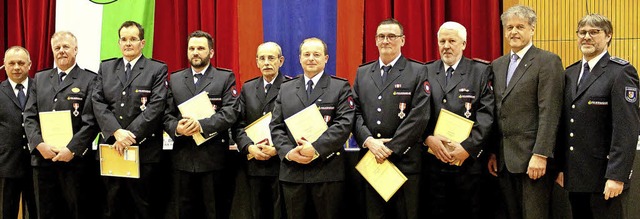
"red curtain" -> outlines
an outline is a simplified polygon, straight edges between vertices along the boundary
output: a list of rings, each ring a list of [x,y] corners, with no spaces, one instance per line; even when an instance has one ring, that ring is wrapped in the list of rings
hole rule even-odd
[[[4,61],[4,52],[7,48],[17,45],[25,47],[30,53],[32,64],[29,74],[32,76],[39,70],[52,67],[53,61],[53,56],[49,41],[50,36],[55,32],[55,0],[43,1],[17,0],[3,0],[0,5],[2,11],[6,13],[0,20],[1,33],[0,40],[3,42],[1,56]],[[0,80],[6,80],[6,74],[3,69]]]

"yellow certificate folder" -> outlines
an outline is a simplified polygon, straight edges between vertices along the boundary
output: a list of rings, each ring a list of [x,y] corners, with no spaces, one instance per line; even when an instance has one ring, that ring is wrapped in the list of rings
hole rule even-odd
[[[440,135],[447,138],[452,141],[460,143],[467,139],[469,136],[473,127],[474,122],[445,109],[441,109],[438,118],[434,132],[434,135]],[[434,154],[432,150],[428,149],[428,153]],[[458,166],[462,165],[459,160],[456,164]],[[446,148],[452,152],[453,148]]]
[[[71,112],[68,110],[64,111],[39,112],[39,116],[41,132],[44,142],[58,149],[65,148],[71,140],[73,136],[73,131],[71,117]]]
[[[208,92],[204,91],[179,105],[178,108],[183,117],[189,117],[198,120],[211,117],[216,112],[208,97]],[[201,133],[197,133],[192,136],[197,145],[200,145],[206,141],[214,137],[216,135],[213,135],[207,138],[204,138]]]
[[[312,143],[316,141],[328,128],[328,127],[321,114],[316,104],[312,104],[304,109],[286,119],[285,118],[285,123],[293,136],[295,140],[303,138]]]
[[[273,113],[269,112],[245,127],[245,131],[248,137],[255,143],[261,143],[266,142],[269,146],[273,146],[269,124],[270,124],[272,118],[272,114]],[[247,160],[253,159],[253,156],[250,154],[247,155]]]
[[[100,164],[100,171],[102,176],[122,177],[129,178],[140,178],[139,146],[130,146],[125,149],[123,156],[119,155],[115,148],[111,145],[103,144],[99,144]]]
[[[387,160],[380,164],[376,160],[371,151],[368,151],[355,167],[367,181],[381,196],[387,202],[407,180],[406,176],[392,163]]]

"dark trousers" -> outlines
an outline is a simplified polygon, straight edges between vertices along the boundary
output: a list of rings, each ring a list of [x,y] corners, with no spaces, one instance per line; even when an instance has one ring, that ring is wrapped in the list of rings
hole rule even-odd
[[[471,174],[464,172],[452,172],[430,171],[429,173],[428,195],[426,199],[427,205],[429,209],[429,218],[480,218],[479,195],[479,190],[480,174]]]
[[[287,217],[290,219],[311,218],[324,219],[329,219],[342,218],[343,212],[341,212],[344,189],[344,182],[340,181],[336,182],[310,183],[293,183],[281,181],[282,188]]]
[[[283,211],[284,213],[284,207],[282,191],[278,178],[278,176],[248,176],[249,188],[245,188],[249,191],[250,207],[252,218],[257,219],[263,218],[266,219],[279,219],[284,218]]]
[[[75,161],[72,160],[71,163],[55,163],[45,166],[37,166],[33,167],[33,172],[34,188],[38,211],[39,218],[61,219],[74,218],[76,219],[95,218],[101,214],[96,211],[98,203],[92,203],[89,197],[95,190],[91,189],[92,183],[88,167],[81,160]]]
[[[506,207],[506,214],[507,218],[514,219],[522,218],[523,219],[544,219],[550,217],[550,200],[553,182],[548,172],[542,177],[536,180],[530,179],[528,175],[524,173],[510,173],[504,167],[503,170],[498,174],[500,187]]]
[[[158,191],[153,191],[155,181],[157,173],[156,163],[140,164],[140,179],[117,177],[103,177],[103,181],[106,189],[106,204],[104,217],[108,219],[126,219],[130,218],[143,219],[160,218],[160,213],[163,209],[155,209],[152,203],[156,203],[151,199],[153,193]]]
[[[365,190],[367,218],[372,219],[384,218],[405,219],[415,219],[419,218],[418,211],[420,207],[419,202],[420,186],[419,174],[406,174],[407,180],[404,184],[391,198],[387,203],[385,201],[371,185],[367,183]]]
[[[623,218],[623,203],[629,190],[625,190],[622,194],[617,197],[607,200],[604,199],[604,194],[600,193],[581,193],[569,192],[569,199],[570,200],[573,218],[588,219],[618,219]]]
[[[169,215],[169,218],[178,218],[182,219],[199,218],[207,218],[211,219],[220,218],[225,218],[226,209],[223,209],[224,203],[224,191],[232,188],[227,188],[223,186],[223,175],[221,170],[198,173],[174,170],[172,176],[173,177],[172,202],[174,206],[173,215]]]
[[[0,218],[17,218],[19,210],[21,192],[23,196],[23,218],[27,219],[30,218],[36,218],[37,213],[35,201],[33,195],[33,184],[30,176],[20,178],[10,178],[0,177]]]

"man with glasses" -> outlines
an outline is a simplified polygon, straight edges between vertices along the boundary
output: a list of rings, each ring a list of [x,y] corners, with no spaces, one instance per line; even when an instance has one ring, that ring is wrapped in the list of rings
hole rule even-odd
[[[548,174],[548,158],[552,157],[555,145],[562,102],[563,85],[563,68],[560,58],[556,55],[533,46],[532,42],[537,18],[535,11],[527,6],[518,5],[510,8],[501,15],[505,40],[510,44],[511,52],[493,61],[492,66],[494,74],[494,91],[496,106],[496,112],[497,130],[493,140],[489,145],[493,151],[489,158],[488,167],[490,174],[497,176],[504,198],[508,218],[549,218],[550,195],[553,183],[553,179]]]
[[[273,109],[273,118],[270,125],[272,137],[281,162],[279,176],[282,186],[287,217],[291,219],[304,218],[342,218],[343,202],[345,172],[344,171],[345,162],[343,146],[349,136],[353,122],[354,107],[350,86],[347,80],[331,76],[325,72],[325,66],[329,58],[327,44],[317,38],[308,38],[301,43],[299,61],[303,69],[304,75],[283,83]],[[303,138],[295,140],[284,120],[313,104],[316,104],[328,128],[317,140],[310,142]]]
[[[188,38],[187,56],[189,60],[190,67],[173,74],[169,83],[169,93],[167,101],[168,106],[164,121],[165,130],[174,140],[174,148],[172,152],[172,159],[174,170],[172,174],[173,180],[173,193],[172,198],[174,205],[173,218],[228,218],[228,208],[223,208],[226,190],[233,189],[223,187],[224,177],[223,171],[228,163],[226,155],[229,147],[229,129],[235,123],[237,114],[234,109],[239,93],[236,89],[235,75],[229,70],[214,67],[210,65],[210,60],[214,55],[214,41],[210,34],[199,30],[191,33]],[[208,97],[216,113],[210,117],[199,120],[182,116],[177,106],[203,92],[208,92]],[[198,146],[192,136],[198,132],[204,137],[209,139]]]
[[[103,61],[100,66],[92,96],[94,113],[102,133],[102,143],[110,144],[121,156],[129,146],[139,146],[140,178],[103,177],[107,194],[105,210],[105,218],[159,218],[160,209],[154,208],[157,200],[151,200],[154,193],[160,191],[153,191],[161,155],[163,141],[162,136],[162,118],[164,114],[167,89],[165,85],[167,76],[167,67],[164,63],[146,58],[142,53],[145,43],[143,27],[139,23],[132,21],[125,21],[118,30],[118,43],[123,57]]]
[[[380,55],[378,60],[361,65],[358,69],[353,89],[356,106],[356,117],[353,132],[358,143],[372,152],[379,164],[388,160],[396,165],[408,179],[389,201],[385,202],[379,194],[367,183],[365,190],[367,218],[419,218],[419,182],[421,167],[421,137],[429,120],[430,110],[429,100],[432,88],[427,80],[427,71],[425,66],[420,63],[405,58],[401,53],[401,49],[405,42],[402,25],[395,19],[388,19],[383,21],[378,25],[375,38]]]
[[[556,181],[568,191],[573,218],[623,218],[624,201],[627,195],[631,177],[636,144],[640,130],[640,120],[637,97],[639,85],[637,71],[628,61],[610,55],[607,50],[612,40],[613,29],[610,19],[598,14],[585,15],[578,23],[577,32],[577,44],[584,57],[566,69],[565,74],[564,102],[561,120],[561,129],[556,157],[562,165]]]

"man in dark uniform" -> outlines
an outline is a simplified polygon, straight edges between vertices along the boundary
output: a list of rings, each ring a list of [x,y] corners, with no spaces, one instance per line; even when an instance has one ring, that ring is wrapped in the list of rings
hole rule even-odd
[[[21,193],[24,206],[23,218],[37,218],[36,207],[33,190],[32,172],[29,163],[30,160],[28,142],[23,125],[23,111],[27,101],[32,92],[33,81],[28,78],[28,73],[32,63],[28,52],[25,48],[18,46],[8,48],[4,55],[4,66],[9,79],[0,83],[0,103],[0,130],[2,130],[2,137],[0,140],[0,177],[0,218],[17,218],[19,210]]]
[[[101,63],[92,95],[94,114],[100,127],[103,138],[102,143],[112,144],[119,154],[123,154],[125,149],[130,146],[139,146],[140,179],[113,177],[103,177],[107,194],[105,213],[105,218],[158,218],[159,209],[154,209],[155,200],[151,200],[152,194],[159,191],[152,190],[154,184],[153,180],[156,176],[157,166],[160,159],[163,141],[162,136],[162,117],[164,113],[167,94],[166,82],[167,72],[167,66],[163,63],[143,57],[142,53],[145,43],[143,26],[133,21],[125,21],[119,29],[119,45],[124,57],[115,59],[106,60]]]
[[[326,44],[318,38],[307,38],[300,44],[300,62],[305,74],[282,84],[279,95],[276,100],[273,112],[273,118],[270,126],[274,143],[281,161],[279,178],[282,186],[287,218],[341,218],[344,187],[344,166],[343,145],[349,137],[353,122],[354,106],[348,81],[331,76],[323,71],[329,58]],[[311,142],[304,139],[294,139],[284,120],[315,103],[318,107],[329,128],[315,141]]]
[[[427,65],[428,69],[428,76],[432,85],[431,103],[433,107],[426,132],[428,136],[424,143],[434,154],[426,156],[427,172],[429,184],[427,201],[429,208],[429,218],[480,218],[479,197],[479,181],[483,166],[478,158],[483,154],[483,145],[489,136],[493,121],[494,99],[491,83],[493,74],[487,62],[472,60],[463,57],[463,52],[466,46],[466,28],[457,22],[445,22],[440,28],[437,34],[440,55],[441,59]],[[462,142],[456,142],[439,135],[434,136],[434,131],[441,108],[445,109],[468,119],[474,122],[470,136]]]
[[[236,120],[236,112],[234,108],[239,93],[235,86],[235,75],[229,70],[210,67],[210,59],[214,56],[213,39],[208,33],[201,31],[195,31],[189,35],[187,53],[191,67],[180,71],[173,74],[169,85],[168,111],[164,119],[164,126],[166,131],[174,140],[174,147],[172,157],[174,171],[172,175],[173,179],[172,199],[175,204],[175,218],[226,218],[228,211],[224,206],[224,191],[231,188],[223,188],[223,171],[226,161],[226,155],[229,148],[229,130]],[[208,92],[208,97],[217,113],[208,118],[197,120],[195,118],[183,117],[176,106],[203,92]],[[210,139],[198,146],[192,136],[197,133]]]
[[[237,125],[236,129],[238,134],[236,140],[238,148],[243,155],[251,155],[253,158],[247,161],[245,165],[248,176],[248,188],[243,188],[249,195],[249,206],[246,210],[250,212],[251,218],[271,218],[278,219],[283,217],[283,199],[278,176],[280,165],[280,159],[278,158],[276,148],[272,146],[272,141],[268,145],[264,142],[255,142],[247,136],[244,128],[264,115],[272,111],[281,85],[286,79],[284,75],[278,71],[285,61],[280,46],[273,42],[267,42],[258,46],[256,57],[257,65],[263,75],[250,80],[244,83],[237,106],[239,113]]]
[[[613,28],[609,19],[599,14],[588,14],[580,20],[577,28],[578,46],[583,55],[583,59],[568,67],[565,73],[564,103],[562,112],[560,140],[556,151],[559,161],[564,164],[556,181],[569,191],[569,198],[574,218],[624,218],[623,205],[629,187],[637,139],[640,128],[640,120],[637,97],[639,85],[637,71],[629,62],[609,55],[607,49],[612,40]]]
[[[421,137],[426,127],[430,114],[429,97],[431,90],[427,77],[426,67],[420,63],[406,59],[401,53],[401,48],[405,42],[402,25],[396,19],[388,19],[381,22],[378,26],[376,36],[376,44],[379,50],[380,56],[379,60],[365,64],[359,67],[354,85],[354,99],[357,105],[354,133],[357,142],[372,152],[378,162],[382,162],[386,159],[395,164],[408,179],[405,183],[388,202],[384,201],[380,195],[367,183],[365,190],[367,218],[418,218],[419,178],[421,167]]]
[[[76,64],[76,57],[78,49],[76,37],[72,33],[63,31],[54,33],[51,39],[51,45],[57,68],[37,72],[34,80],[33,87],[24,115],[26,133],[29,138],[34,176],[35,189],[38,205],[38,213],[40,218],[97,218],[100,214],[95,210],[99,203],[92,203],[89,196],[94,191],[91,179],[94,174],[95,157],[90,147],[98,131],[91,104],[91,92],[96,74],[81,68]],[[68,145],[61,149],[57,149],[43,140],[40,127],[39,112],[63,111],[68,109],[74,135]]]

